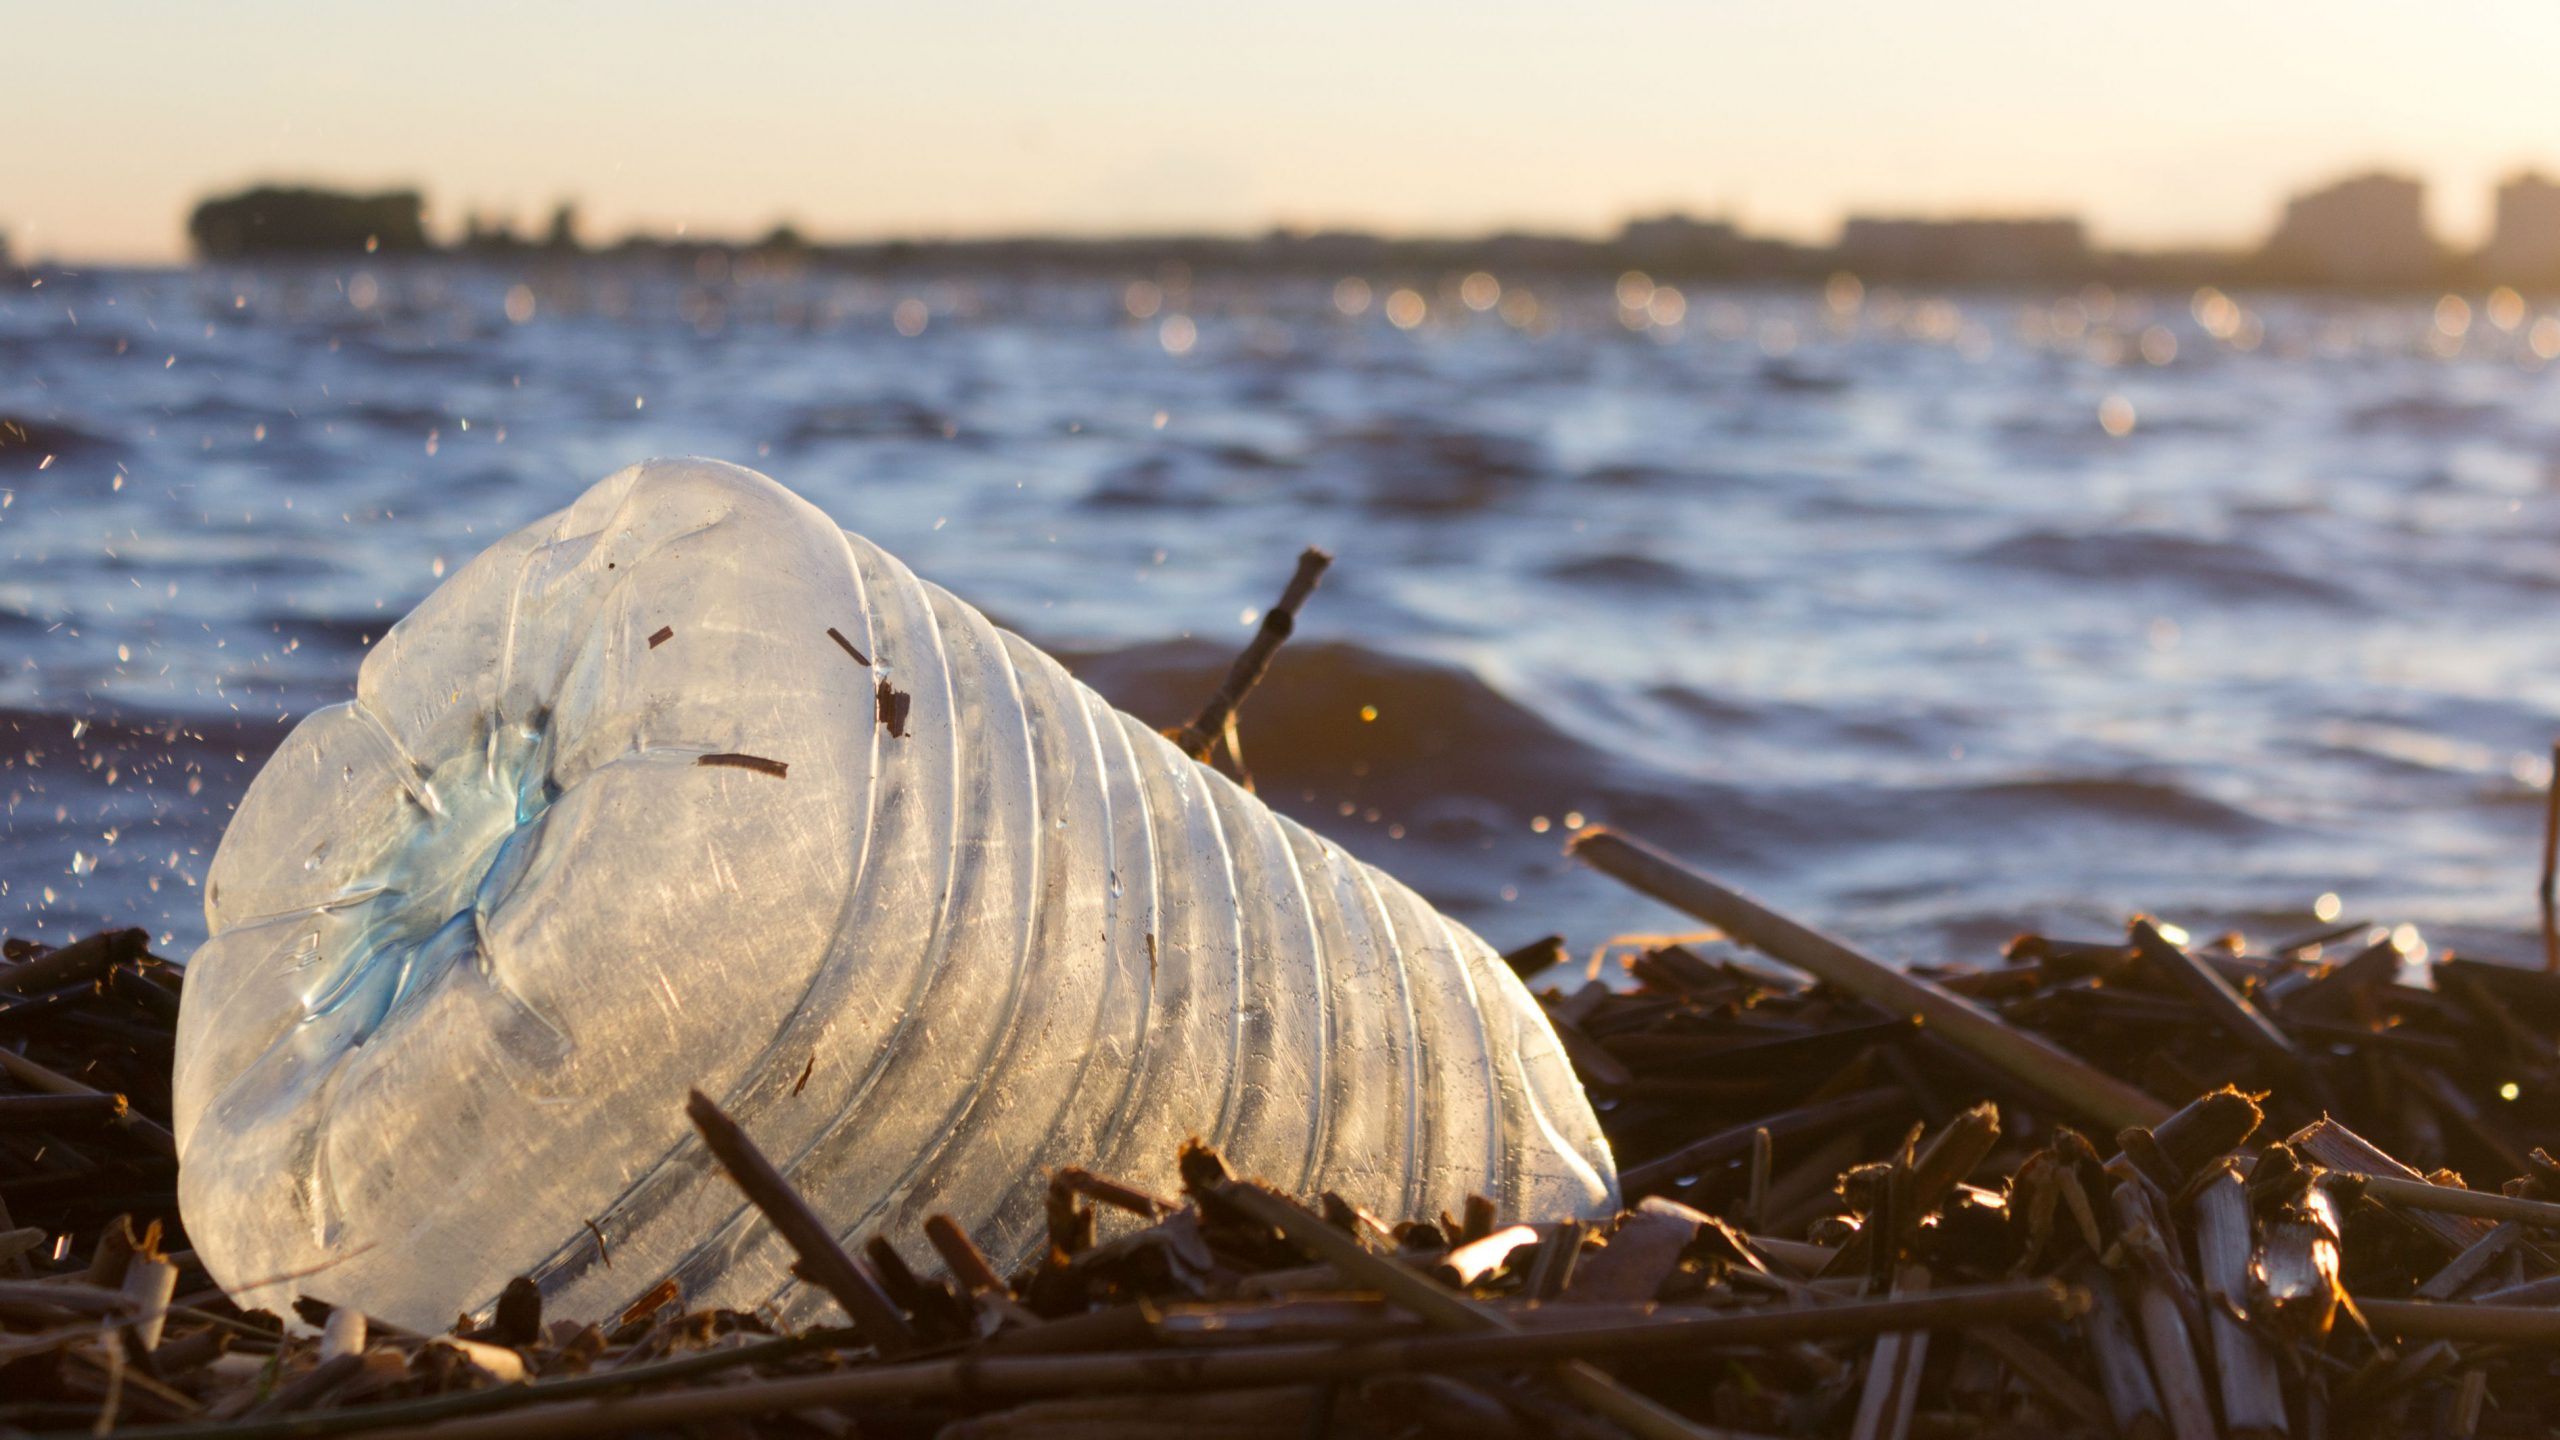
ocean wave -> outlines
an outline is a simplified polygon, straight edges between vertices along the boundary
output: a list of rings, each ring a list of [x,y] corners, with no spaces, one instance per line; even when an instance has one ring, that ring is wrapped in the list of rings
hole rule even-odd
[[[1613,551],[1572,557],[1548,564],[1541,573],[1549,578],[1576,585],[1604,588],[1639,594],[1681,594],[1714,587],[1718,584],[1680,564],[1634,552]]]
[[[64,420],[35,418],[12,414],[0,414],[0,470],[37,470],[49,456],[85,460],[120,449],[104,435]]]
[[[2359,597],[2336,582],[2298,572],[2254,544],[2163,531],[2123,530],[2084,533],[2039,529],[2011,536],[1972,551],[1972,561],[2068,580],[2173,585],[2232,600],[2301,602],[2337,607],[2359,606]]]
[[[2496,432],[2508,411],[2498,403],[2457,401],[2433,396],[2403,396],[2355,407],[2345,417],[2345,425],[2357,433],[2392,431],[2442,438],[2475,437]]]
[[[848,400],[796,411],[782,439],[785,446],[797,450],[830,441],[888,438],[941,440],[958,429],[956,420],[939,409],[906,395],[884,394],[865,399]]]
[[[2070,826],[2091,821],[2108,822],[2111,830],[2126,824],[2226,837],[2242,837],[2266,833],[2273,828],[2269,821],[2174,779],[2106,774],[2054,774],[1903,791],[1900,799],[1922,812],[1943,817],[1966,829]]]
[[[1251,445],[1224,443],[1153,450],[1102,470],[1080,501],[1088,508],[1198,510],[1250,500],[1274,482],[1272,477],[1297,468],[1291,463]]]
[[[1601,749],[1464,669],[1338,641],[1301,641],[1283,650],[1240,714],[1247,763],[1273,793],[1354,782],[1367,797],[1497,796],[1520,805],[1560,804],[1587,793],[1610,763]],[[1234,651],[1195,639],[1138,645],[1097,654],[1060,654],[1071,670],[1123,710],[1166,726],[1181,724],[1217,689]]]
[[[1379,512],[1421,515],[1459,513],[1489,508],[1520,495],[1549,473],[1548,461],[1539,445],[1522,437],[1453,427],[1418,416],[1400,416],[1327,433],[1309,461],[1309,471],[1318,476],[1341,476],[1355,487],[1346,498]]]

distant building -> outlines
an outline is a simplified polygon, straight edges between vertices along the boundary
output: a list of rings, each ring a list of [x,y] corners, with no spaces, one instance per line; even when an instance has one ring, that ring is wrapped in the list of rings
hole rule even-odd
[[[1585,269],[1609,263],[1605,247],[1586,238],[1506,230],[1486,236],[1474,247],[1480,262],[1503,271],[1546,269],[1551,270]]]
[[[2560,183],[2529,171],[2509,178],[2497,190],[2493,234],[2477,258],[2477,267],[2485,279],[2513,283],[2560,284]]]
[[[1622,227],[1615,244],[1629,261],[1660,271],[1705,268],[1724,268],[1732,263],[1741,250],[1742,238],[1734,224],[1717,220],[1700,220],[1677,212],[1630,220]]]
[[[1391,241],[1366,231],[1328,230],[1305,233],[1280,229],[1267,233],[1260,242],[1260,252],[1278,262],[1322,269],[1358,270],[1386,263],[1392,249]]]
[[[2420,283],[2433,279],[2442,268],[2443,255],[2424,222],[2424,183],[2410,178],[2376,172],[2348,178],[2290,200],[2276,229],[2261,254],[2262,263],[2278,279],[2324,283],[2379,285]]]
[[[1844,223],[1836,251],[1837,263],[1862,275],[1880,278],[1958,281],[1997,281],[2069,278],[2084,273],[2093,261],[2082,222],[2070,217],[1929,219],[1853,216]]]

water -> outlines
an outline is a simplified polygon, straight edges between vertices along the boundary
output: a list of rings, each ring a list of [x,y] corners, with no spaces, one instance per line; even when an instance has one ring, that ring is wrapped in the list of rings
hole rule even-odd
[[[136,922],[181,954],[202,937],[201,877],[232,802],[295,716],[348,694],[362,650],[453,566],[636,457],[697,452],[751,463],[1061,657],[1120,706],[1168,725],[1188,716],[1311,541],[1340,557],[1243,725],[1260,792],[1504,945],[1560,929],[1578,945],[1684,923],[1561,858],[1576,819],[1622,823],[1897,959],[1977,958],[2021,926],[2109,934],[2133,908],[2276,939],[2333,893],[2346,916],[2416,922],[2432,943],[2529,960],[2546,752],[2560,718],[2560,390],[2560,324],[2417,302],[2106,294],[1694,291],[1640,319],[1601,283],[1527,283],[1536,303],[1478,313],[1433,285],[1418,329],[1340,312],[1328,279],[1070,281],[983,274],[895,280],[617,268],[428,266],[57,275],[0,293],[0,410],[31,433],[0,440],[0,929],[49,937]]]

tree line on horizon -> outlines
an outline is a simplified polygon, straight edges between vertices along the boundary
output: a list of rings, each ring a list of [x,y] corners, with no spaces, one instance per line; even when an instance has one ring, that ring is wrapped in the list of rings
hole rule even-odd
[[[1513,231],[1473,237],[1398,238],[1357,231],[1271,231],[1255,236],[1173,235],[812,242],[786,222],[753,241],[637,234],[597,247],[580,239],[576,206],[561,203],[538,238],[473,214],[457,242],[440,246],[427,231],[425,196],[412,187],[365,194],[310,186],[259,185],[206,199],[193,208],[186,229],[198,259],[215,262],[380,255],[696,257],[707,253],[785,256],[795,263],[878,269],[952,264],[1087,271],[1179,261],[1195,267],[1325,272],[1459,267],[1604,274],[1626,269],[1710,279],[1817,280],[1844,270],[1873,280],[1967,284],[2011,281],[2316,286],[2378,290],[2511,282],[2560,287],[2560,220],[2546,265],[2491,274],[2483,259],[2450,251],[2425,235],[2418,182],[2366,174],[2296,198],[2268,243],[2255,249],[2103,250],[2090,244],[2080,221],[2069,217],[1909,219],[1851,218],[1830,246],[1746,235],[1730,222],[1672,214],[1634,219],[1609,239]],[[2550,186],[2530,175],[2509,185]]]

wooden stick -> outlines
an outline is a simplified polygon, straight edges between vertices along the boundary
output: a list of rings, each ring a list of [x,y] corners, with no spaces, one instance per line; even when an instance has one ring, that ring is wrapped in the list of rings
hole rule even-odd
[[[137,928],[98,932],[42,955],[0,968],[0,991],[28,994],[95,978],[116,967],[140,958],[148,950],[148,932]]]
[[[1293,634],[1296,614],[1316,587],[1333,558],[1320,548],[1310,546],[1300,554],[1295,572],[1277,603],[1263,616],[1259,630],[1233,663],[1220,687],[1189,722],[1166,736],[1191,759],[1206,762],[1230,717],[1262,677],[1279,647]]]
[[[1172,1213],[1180,1207],[1168,1200],[1139,1190],[1124,1183],[1096,1175],[1080,1167],[1069,1166],[1058,1169],[1052,1176],[1051,1185],[1150,1220]]]
[[[1823,1134],[1902,1110],[1907,1101],[1902,1092],[1889,1086],[1865,1089],[1750,1122],[1702,1138],[1664,1156],[1620,1171],[1621,1193],[1633,1197],[1669,1186],[1678,1179],[1747,1154],[1764,1131],[1773,1141],[1808,1133]]]
[[[1928,1349],[1928,1331],[1892,1332],[1877,1337],[1871,1355],[1851,1433],[1851,1440],[1904,1440],[1909,1435]],[[1896,1295],[1926,1293],[1930,1276],[1925,1267],[1913,1266],[1902,1268],[1893,1287]]]
[[[2303,1057],[2291,1038],[2278,1028],[2215,969],[2181,947],[2169,943],[2148,918],[2138,918],[2131,924],[2131,940],[2138,955],[2164,978],[2179,986],[2206,1014],[2209,1019],[2243,1043],[2269,1056],[2290,1073],[2301,1070]]]
[[[834,1296],[866,1341],[886,1356],[898,1357],[916,1348],[916,1336],[867,1268],[844,1250],[824,1221],[744,1132],[716,1103],[697,1089],[689,1094],[687,1113],[715,1157],[798,1256],[798,1273]]]
[[[105,1093],[0,1046],[0,1070],[29,1088],[51,1094],[97,1096]],[[129,1135],[158,1154],[175,1158],[177,1149],[174,1136],[168,1129],[128,1108],[114,1123]]]
[[[50,1307],[85,1314],[109,1315],[130,1312],[137,1308],[135,1300],[116,1289],[72,1280],[0,1280],[0,1304]]]
[[[2081,1116],[2104,1125],[2108,1133],[2130,1126],[2159,1124],[2171,1111],[2163,1103],[1933,982],[1890,967],[1718,883],[1643,841],[1595,826],[1575,836],[1570,852],[1628,885],[1724,930],[1728,935],[1892,1013],[1917,1016],[1934,1032]]]
[[[1242,1347],[1216,1351],[1178,1350],[938,1359],[593,1402],[542,1405],[548,1385],[539,1383],[500,1393],[517,1408],[432,1424],[371,1430],[386,1440],[525,1440],[666,1428],[711,1420],[820,1408],[968,1397],[1213,1390],[1311,1383],[1398,1371],[1441,1371],[1551,1363],[1587,1355],[1632,1360],[1814,1339],[1851,1339],[1887,1333],[2068,1319],[2086,1304],[2086,1296],[2051,1281],[1953,1289],[1925,1296],[1806,1307],[1791,1306],[1617,1325],[1419,1336],[1345,1345],[1326,1343]],[[298,1430],[186,1425],[153,1430],[150,1440],[277,1440]],[[342,1434],[365,1429],[375,1416],[358,1410],[328,1417]]]
[[[2560,879],[2560,742],[2554,742],[2552,775],[2547,787],[2543,856],[2538,888],[2546,973],[2560,973],[2560,897],[2555,896],[2555,882]]]
[[[1564,936],[1551,933],[1503,954],[1501,958],[1524,982],[1568,958]]]
[[[85,1129],[113,1123],[125,1115],[130,1107],[121,1094],[92,1093],[82,1094],[0,1095],[0,1131]]]
[[[2415,1292],[2415,1298],[2427,1300],[2451,1300],[2486,1271],[2488,1266],[2503,1258],[2523,1237],[2525,1227],[2511,1220],[2504,1222],[2450,1260]]]
[[[2560,1300],[2560,1276],[2547,1276],[2542,1278],[2504,1286],[2471,1297],[2477,1303],[2490,1306],[2548,1306]],[[2415,1298],[2438,1299],[2421,1291]]]
[[[1000,1295],[1007,1294],[1007,1284],[955,1220],[945,1214],[937,1213],[928,1217],[923,1226],[928,1241],[957,1280],[972,1294],[994,1293]]]
[[[2414,1340],[2487,1341],[2545,1348],[2560,1346],[2560,1308],[2359,1298],[2355,1306],[2376,1330]]]
[[[2380,1174],[2354,1175],[2363,1182],[2364,1193],[2371,1199],[2408,1208],[2560,1229],[2560,1203],[2536,1200],[2433,1184],[2427,1181]]]

